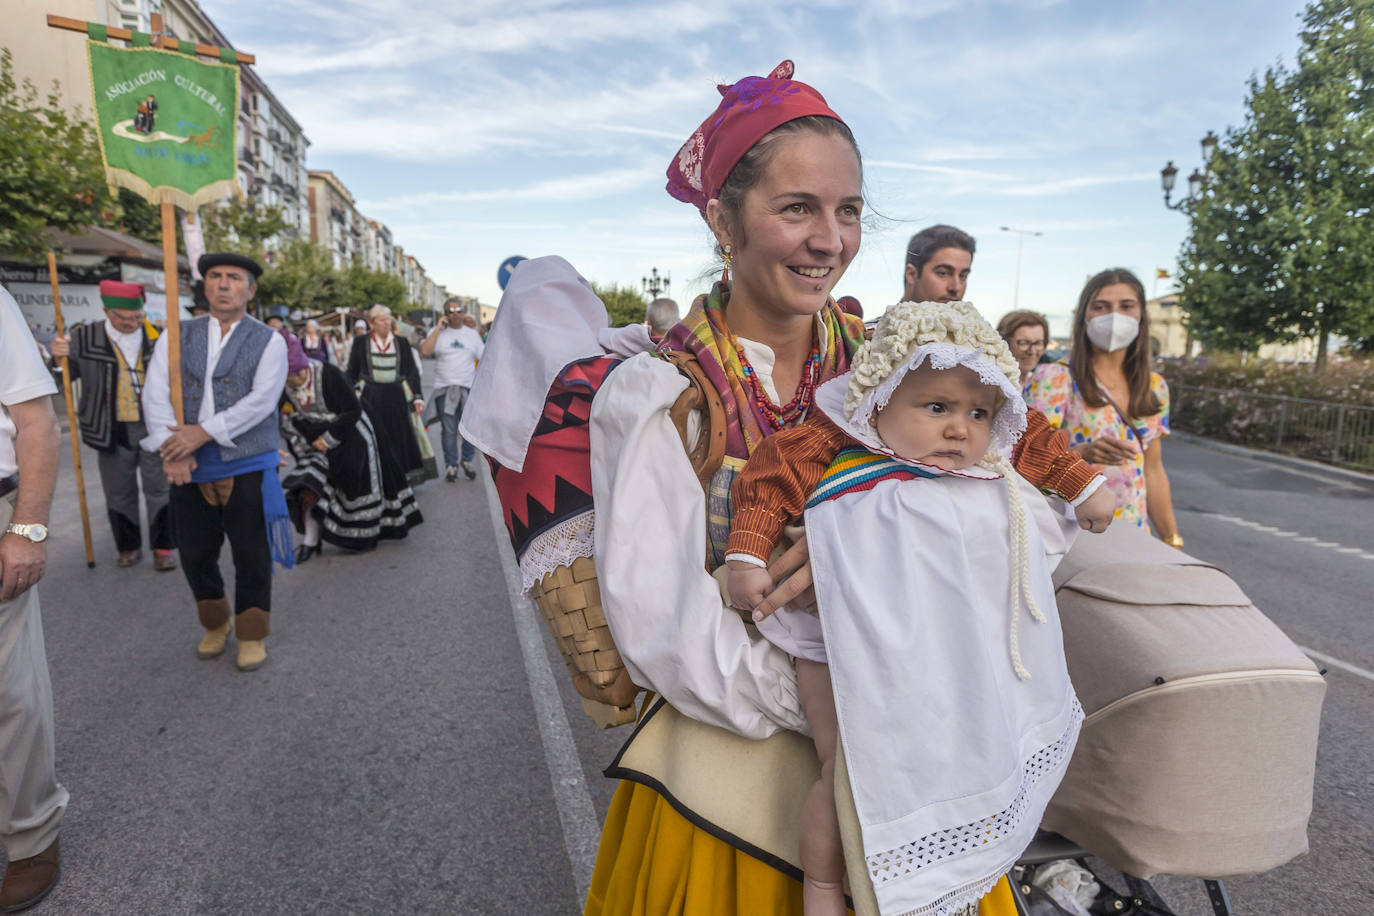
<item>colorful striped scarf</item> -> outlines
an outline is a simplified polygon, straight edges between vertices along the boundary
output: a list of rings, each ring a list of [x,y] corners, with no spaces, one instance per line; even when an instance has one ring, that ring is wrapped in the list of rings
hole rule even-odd
[[[729,297],[729,288],[718,281],[709,294],[699,296],[686,316],[669,331],[659,349],[687,352],[694,356],[719,394],[725,410],[727,431],[726,455],[746,460],[756,447],[772,430],[748,389],[735,340],[724,319]],[[821,355],[822,366],[821,383],[846,371],[853,353],[864,341],[862,320],[841,311],[831,298],[820,314],[826,326],[826,352]]]

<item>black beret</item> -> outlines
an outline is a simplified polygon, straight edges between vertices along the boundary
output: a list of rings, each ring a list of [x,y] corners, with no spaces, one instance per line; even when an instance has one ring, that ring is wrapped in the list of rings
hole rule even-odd
[[[198,270],[203,278],[210,268],[217,266],[230,266],[245,270],[252,274],[255,281],[263,272],[262,267],[255,261],[248,257],[233,253],[208,253],[201,256],[198,261]]]

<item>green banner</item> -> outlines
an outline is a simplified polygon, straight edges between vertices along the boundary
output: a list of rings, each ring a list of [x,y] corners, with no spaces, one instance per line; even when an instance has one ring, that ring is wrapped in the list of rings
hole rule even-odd
[[[87,42],[96,124],[108,182],[128,188],[155,203],[168,200],[187,210],[232,194],[236,187],[237,156],[238,66],[219,62],[206,62],[172,51],[143,47],[119,48],[95,41]]]

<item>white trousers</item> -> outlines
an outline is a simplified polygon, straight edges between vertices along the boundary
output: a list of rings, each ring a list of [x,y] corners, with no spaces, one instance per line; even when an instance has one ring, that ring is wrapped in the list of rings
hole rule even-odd
[[[61,818],[70,796],[55,779],[53,702],[41,623],[38,589],[34,586],[12,601],[0,602],[0,838],[10,862],[42,853],[57,837]],[[14,493],[0,500],[0,530],[9,525],[14,509]]]

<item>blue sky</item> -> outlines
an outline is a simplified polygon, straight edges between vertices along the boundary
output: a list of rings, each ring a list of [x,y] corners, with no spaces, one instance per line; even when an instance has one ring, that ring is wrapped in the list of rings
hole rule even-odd
[[[648,3],[541,0],[278,0],[272,3],[202,0],[204,7],[239,48],[257,55],[261,72],[310,137],[309,166],[333,170],[352,191],[363,214],[388,223],[398,241],[450,290],[497,303],[496,268],[507,255],[563,255],[591,280],[636,285],[652,266],[672,273],[672,295],[684,306],[707,285],[710,239],[695,210],[664,193],[664,169],[683,141],[719,101],[715,84],[766,72],[786,57],[850,124],[863,152],[869,213],[881,214],[836,292],[858,296],[871,316],[898,299],[906,238],[930,222],[950,222],[976,235],[979,246],[967,297],[993,319],[1012,306],[1018,240],[1001,225],[1041,230],[1024,244],[1019,304],[1049,313],[1055,333],[1063,332],[1085,277],[1110,265],[1134,268],[1151,291],[1157,266],[1172,271],[1186,218],[1162,207],[1158,170],[1173,158],[1183,179],[1199,161],[1199,138],[1241,123],[1247,78],[1278,60],[1292,61],[1302,4],[1296,0],[1106,2],[906,0],[761,2],[694,0]]]

